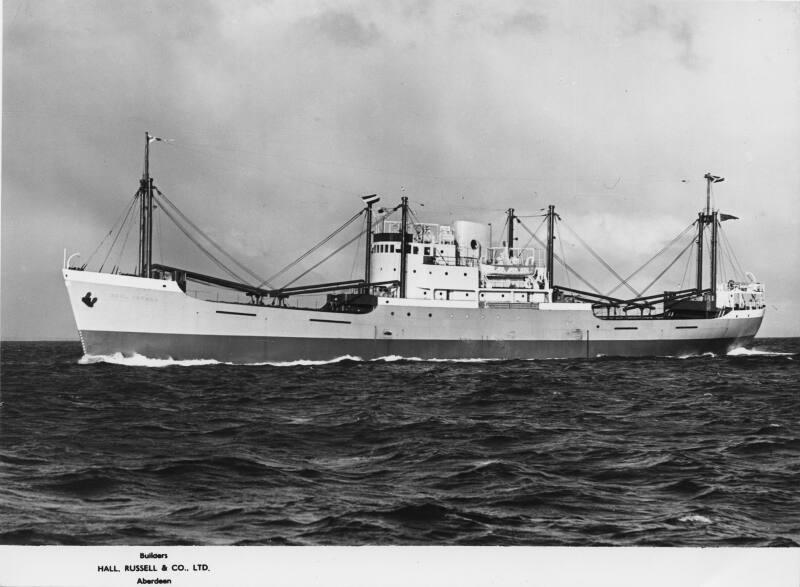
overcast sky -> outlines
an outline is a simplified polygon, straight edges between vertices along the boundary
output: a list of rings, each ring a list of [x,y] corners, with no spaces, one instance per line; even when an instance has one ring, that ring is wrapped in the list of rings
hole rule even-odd
[[[360,208],[360,195],[378,192],[389,205],[408,195],[419,219],[437,223],[469,218],[502,227],[502,210],[513,206],[520,215],[533,215],[548,204],[622,274],[628,274],[688,225],[704,204],[706,171],[727,177],[714,188],[716,205],[741,219],[723,225],[742,266],[767,284],[768,311],[761,335],[800,335],[800,43],[800,3],[450,2],[404,1],[327,2],[6,0],[3,15],[2,328],[3,338],[76,338],[76,332],[59,271],[64,247],[87,258],[130,202],[141,174],[145,129],[175,142],[153,144],[151,169],[156,183],[186,214],[265,278],[311,246]],[[204,271],[212,268],[161,220],[157,260]],[[616,284],[563,229],[560,243],[568,260],[606,291]],[[362,253],[351,250],[329,269],[316,270],[309,278],[348,279]],[[664,287],[680,287],[687,264],[678,262]],[[641,287],[672,258],[668,257],[637,283]],[[534,230],[539,219],[523,219]]]

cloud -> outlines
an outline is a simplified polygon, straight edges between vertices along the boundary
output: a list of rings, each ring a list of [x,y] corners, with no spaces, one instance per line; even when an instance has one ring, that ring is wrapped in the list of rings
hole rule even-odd
[[[342,11],[326,11],[317,15],[303,18],[298,22],[298,26],[306,35],[325,38],[339,46],[356,48],[370,46],[376,43],[380,37],[378,30],[374,23],[362,23],[353,13]]]
[[[538,35],[548,29],[548,20],[546,16],[542,14],[525,10],[521,10],[504,19],[495,31],[499,34],[515,33],[517,34]]]
[[[491,4],[408,1],[291,4],[228,0],[121,3],[75,0],[70,3],[27,3],[10,6],[4,56],[2,271],[2,333],[69,336],[75,330],[58,275],[63,247],[90,254],[131,199],[140,174],[145,129],[176,141],[152,146],[151,169],[158,186],[199,226],[259,274],[270,275],[352,215],[362,193],[380,193],[387,204],[398,201],[402,186],[414,202],[424,202],[419,219],[438,223],[461,218],[503,224],[502,209],[535,210],[550,203],[620,272],[630,269],[675,234],[704,198],[702,174],[709,170],[728,176],[719,202],[742,218],[730,236],[759,246],[736,246],[743,265],[768,282],[772,298],[782,309],[798,286],[796,276],[785,277],[785,267],[797,265],[798,211],[800,113],[797,109],[798,23],[796,9],[778,4],[654,4],[648,7],[610,3]],[[164,217],[162,235],[165,262],[204,272],[219,273]],[[341,266],[322,265],[316,279],[334,281],[363,259],[354,246],[342,253]],[[43,305],[59,306],[60,322],[38,318]],[[762,250],[784,250],[781,264],[761,261]],[[135,256],[135,228],[125,254]]]
[[[677,61],[689,70],[699,69],[701,63],[695,47],[695,30],[689,18],[674,14],[670,14],[658,5],[647,5],[631,13],[625,31],[630,36],[647,35],[653,33],[666,33],[677,48]]]

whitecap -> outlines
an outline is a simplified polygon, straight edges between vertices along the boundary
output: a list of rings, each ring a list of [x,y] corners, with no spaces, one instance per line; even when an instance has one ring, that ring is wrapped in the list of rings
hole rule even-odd
[[[687,515],[679,518],[680,523],[681,522],[700,523],[704,524],[708,524],[713,523],[711,519],[705,516],[697,514]]]

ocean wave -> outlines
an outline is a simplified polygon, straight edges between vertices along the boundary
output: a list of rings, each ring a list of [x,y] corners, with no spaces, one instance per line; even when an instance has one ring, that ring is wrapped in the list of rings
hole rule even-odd
[[[707,524],[713,523],[711,519],[705,516],[697,514],[692,514],[688,515],[679,518],[680,523],[681,522]]]

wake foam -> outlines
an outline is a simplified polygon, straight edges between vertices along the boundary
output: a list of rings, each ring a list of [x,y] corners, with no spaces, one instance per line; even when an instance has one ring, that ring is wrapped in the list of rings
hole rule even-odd
[[[433,358],[409,357],[397,355],[389,355],[369,360],[372,362],[395,362],[399,361],[418,362],[429,362],[462,363],[483,363],[493,361],[499,361],[504,359],[480,358]]]
[[[118,352],[110,355],[85,355],[79,359],[78,364],[85,365],[100,363],[106,363],[127,366],[142,367],[195,366],[199,366],[220,364],[218,360],[208,359],[176,360],[170,358],[164,359],[151,358],[135,353],[131,356],[127,357]]]
[[[726,356],[793,356],[797,353],[770,351],[765,351],[754,349],[750,349],[742,347],[739,347],[728,352]]]
[[[361,362],[383,362],[387,363],[398,362],[459,363],[489,363],[505,360],[497,358],[432,358],[410,357],[398,355],[389,355],[366,360],[359,356],[345,355],[328,360],[311,360],[303,359],[288,361],[250,362],[225,362],[212,359],[190,359],[180,360],[169,358],[152,358],[135,353],[131,356],[125,356],[119,352],[108,355],[84,355],[79,359],[78,364],[87,365],[102,363],[133,367],[163,368],[173,366],[188,367],[218,365],[234,365],[288,367],[321,366],[339,363],[344,361]],[[792,357],[798,353],[776,352],[749,349],[741,347],[729,351],[726,356],[736,357],[741,356],[750,357],[755,356],[759,357],[782,356]],[[683,360],[692,358],[705,357],[716,358],[716,354],[708,352],[706,353],[663,357]],[[538,361],[542,359],[523,359],[531,361]]]
[[[663,358],[676,358],[682,360],[693,358],[700,358],[704,357],[709,358],[715,358],[718,356],[712,352],[705,352],[700,354],[692,353],[684,355],[675,356],[669,355]]]
[[[131,356],[127,357],[118,352],[110,355],[84,355],[77,364],[86,365],[101,363],[105,363],[126,366],[160,368],[174,366],[189,367],[215,365],[233,365],[293,367],[298,366],[311,366],[332,364],[344,361],[363,361],[360,357],[346,355],[325,361],[303,360],[280,362],[262,362],[244,363],[224,362],[213,359],[196,359],[178,360],[170,358],[163,359],[152,358],[135,353]]]
[[[265,362],[243,363],[224,363],[229,365],[240,364],[244,365],[257,366],[293,367],[298,366],[316,366],[333,364],[345,361],[362,362],[363,360],[361,357],[349,355],[345,355],[329,360],[307,360],[303,359],[291,361],[277,362]]]
[[[250,362],[226,362],[213,359],[198,359],[178,360],[170,358],[152,358],[135,353],[131,356],[126,356],[118,352],[110,355],[85,355],[79,359],[78,364],[87,365],[102,363],[133,367],[141,367],[160,368],[174,366],[186,367],[216,365],[269,366],[278,367],[321,366],[339,363],[344,361],[361,362],[396,362],[400,361],[413,362],[458,363],[483,363],[503,360],[499,359],[467,358],[461,359],[445,358],[441,359],[437,358],[425,359],[418,357],[408,357],[397,355],[389,355],[372,359],[366,361],[361,356],[345,355],[328,360],[308,360],[304,359],[289,361]]]

